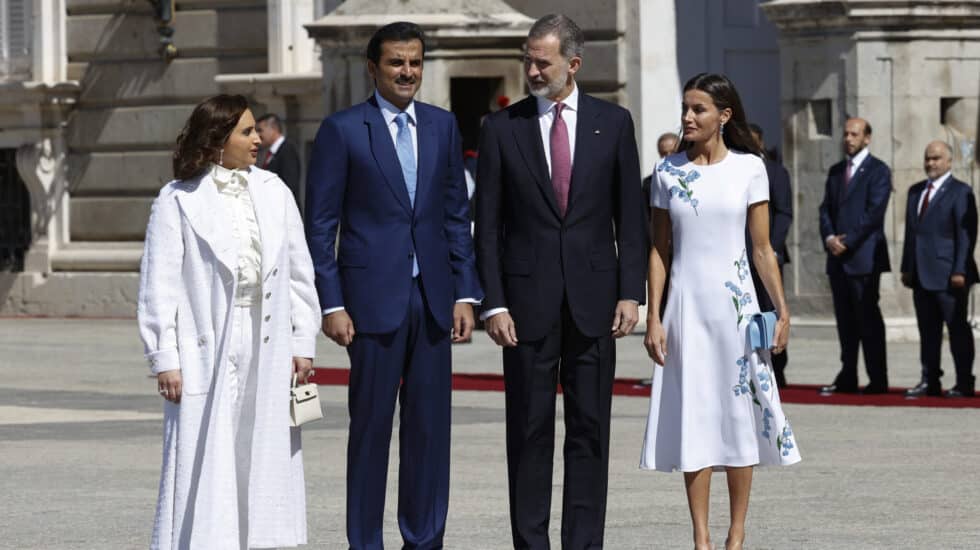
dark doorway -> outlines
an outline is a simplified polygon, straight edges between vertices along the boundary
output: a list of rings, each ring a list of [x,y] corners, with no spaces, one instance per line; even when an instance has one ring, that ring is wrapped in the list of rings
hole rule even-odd
[[[456,116],[462,136],[462,146],[464,151],[477,149],[481,122],[483,116],[496,109],[503,90],[503,78],[481,78],[462,77],[450,79],[450,97],[451,109]]]
[[[7,271],[19,272],[23,271],[25,255],[31,243],[30,200],[28,192],[16,169],[16,149],[0,149],[0,272]]]

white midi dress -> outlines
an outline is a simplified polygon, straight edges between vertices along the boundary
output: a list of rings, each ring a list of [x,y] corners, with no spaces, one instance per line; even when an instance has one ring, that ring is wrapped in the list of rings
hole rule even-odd
[[[651,399],[640,467],[668,472],[759,465],[790,465],[801,459],[791,426],[783,413],[772,370],[770,352],[753,352],[746,338],[749,315],[759,312],[749,268],[745,232],[748,205],[768,200],[768,181],[763,161],[756,156],[731,151],[719,162],[706,166],[693,165],[683,152],[669,156],[658,165],[651,194],[651,206],[670,211],[673,246],[669,288],[663,321],[667,340],[666,366],[654,366]]]

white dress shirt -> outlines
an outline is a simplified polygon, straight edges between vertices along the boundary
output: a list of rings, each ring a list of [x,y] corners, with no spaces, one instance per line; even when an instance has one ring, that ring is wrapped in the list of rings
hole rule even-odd
[[[393,104],[382,97],[376,90],[374,96],[378,104],[383,117],[389,130],[393,145],[397,148],[397,140],[398,126],[396,120],[397,115],[402,111]],[[418,145],[417,120],[414,101],[413,99],[406,107],[404,111],[408,116],[408,126],[411,136],[412,145],[417,167],[418,165]],[[346,309],[342,307],[325,308],[322,313],[325,315]],[[457,300],[457,303],[466,303],[477,304],[481,302],[473,298],[464,298]]]
[[[937,180],[931,182],[932,188],[928,194],[930,202],[931,202],[938,190],[951,176],[952,172],[950,170],[936,179]],[[922,213],[922,206],[927,193],[923,192],[919,199],[917,207],[917,213],[920,217]],[[927,191],[929,188],[929,182],[927,182]]]
[[[281,135],[276,140],[269,148],[269,155],[275,155],[279,149],[285,141],[285,135]]]
[[[236,269],[237,289],[234,301],[235,306],[250,306],[261,294],[261,268],[262,260],[260,232],[251,197],[247,187],[248,181],[245,170],[232,170],[213,164],[210,172],[232,222],[232,232],[235,240],[238,244],[238,263]]]

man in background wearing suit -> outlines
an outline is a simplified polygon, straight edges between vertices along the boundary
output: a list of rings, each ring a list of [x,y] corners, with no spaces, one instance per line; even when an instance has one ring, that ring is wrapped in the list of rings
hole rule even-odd
[[[892,189],[890,169],[882,162],[868,152],[872,131],[869,122],[859,118],[849,118],[845,125],[843,143],[846,159],[831,167],[826,181],[824,198],[819,208],[820,230],[828,254],[826,268],[831,287],[838,335],[841,348],[841,369],[833,383],[820,389],[821,393],[856,393],[858,389],[857,359],[859,347],[863,347],[865,365],[870,380],[862,393],[869,394],[887,393],[888,387],[884,322],[879,306],[879,289],[881,274],[891,270],[884,230],[884,216]]]
[[[277,115],[270,113],[259,117],[256,122],[256,130],[259,135],[264,153],[258,163],[261,167],[278,175],[291,191],[302,212],[302,205],[300,191],[300,182],[301,160],[295,145],[288,141],[283,133],[283,124]]]
[[[381,549],[389,447],[396,399],[400,405],[398,521],[405,548],[441,549],[448,507],[450,462],[451,372],[451,342],[468,340],[474,323],[472,304],[482,299],[475,263],[462,161],[461,137],[453,113],[413,100],[421,83],[425,45],[422,30],[414,23],[396,22],[378,29],[367,46],[367,69],[376,87],[370,99],[324,119],[315,140],[307,186],[307,235],[314,262],[317,289],[323,313],[322,331],[328,337],[347,349],[351,364],[349,391],[350,422],[347,461],[347,535],[351,549]],[[334,244],[339,228],[340,236],[335,259]]]
[[[770,240],[776,255],[781,277],[784,265],[790,261],[786,243],[793,217],[792,191],[788,171],[779,163],[767,158],[763,158],[769,182]],[[756,271],[754,263],[750,262],[750,269],[759,304],[760,311],[773,311],[775,308]],[[781,353],[772,355],[772,364],[778,388],[786,387],[785,370],[788,360],[788,350]],[[762,128],[755,124],[750,124],[750,130],[761,151],[765,151]],[[752,241],[747,235],[746,244],[748,257],[752,257]]]
[[[514,548],[549,549],[557,382],[563,389],[565,429],[563,506],[561,544],[562,548],[602,548],[608,473],[610,412],[615,363],[615,339],[630,334],[638,320],[638,304],[644,301],[647,258],[646,203],[643,199],[633,122],[627,110],[587,95],[578,90],[574,77],[582,63],[584,37],[578,26],[565,15],[546,15],[533,24],[525,45],[524,68],[531,96],[486,118],[481,134],[478,172],[476,233],[478,266],[487,298],[484,304],[487,333],[503,349],[510,512]]]
[[[970,186],[952,176],[952,149],[944,141],[934,141],[927,146],[924,157],[924,167],[927,179],[917,183],[909,189],[901,270],[902,283],[913,289],[913,298],[920,337],[920,360],[924,371],[921,383],[905,393],[910,397],[942,395],[940,361],[944,322],[949,332],[950,347],[956,370],[956,385],[945,394],[950,397],[974,396],[975,380],[972,372],[975,353],[973,334],[967,318],[967,308],[970,286],[978,281],[977,267],[974,258],[978,220],[975,199]]]

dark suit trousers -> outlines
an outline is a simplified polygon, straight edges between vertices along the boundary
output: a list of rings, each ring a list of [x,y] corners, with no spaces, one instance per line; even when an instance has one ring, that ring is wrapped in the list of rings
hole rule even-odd
[[[751,274],[755,289],[759,307],[761,312],[772,311],[776,310],[774,304],[767,292],[758,274],[753,266],[750,267]],[[788,350],[784,350],[781,354],[771,354],[772,365],[778,381],[783,378],[785,369],[788,363]],[[783,273],[783,264],[779,265],[781,280]]]
[[[350,426],[348,448],[347,491],[347,533],[350,547],[355,550],[383,548],[382,533],[390,441],[396,397],[400,404],[398,521],[406,549],[441,549],[448,507],[450,448],[451,385],[451,354],[449,333],[438,327],[429,311],[418,282],[412,285],[407,318],[395,332],[386,334],[357,334],[348,349],[351,365],[349,392]]]
[[[860,276],[850,276],[840,271],[829,275],[839,340],[841,348],[841,369],[834,383],[842,389],[849,390],[858,388],[857,364],[859,347],[863,348],[863,354],[870,386],[876,389],[888,387],[885,335],[885,328],[879,304],[880,273]]]
[[[511,523],[514,547],[518,549],[550,549],[548,532],[551,504],[555,430],[556,384],[560,381],[563,390],[565,431],[564,454],[564,485],[562,514],[561,547],[566,550],[602,549],[603,542],[608,472],[610,414],[615,363],[615,345],[611,335],[594,338],[585,337],[575,325],[567,305],[563,305],[560,320],[543,339],[530,342],[521,341],[516,347],[504,349],[503,359],[505,379],[507,451]]]
[[[931,291],[916,286],[913,290],[913,298],[920,338],[920,360],[923,367],[925,380],[931,385],[938,387],[942,373],[940,365],[943,323],[949,331],[950,346],[956,371],[956,387],[965,391],[974,391],[974,381],[972,372],[975,353],[973,334],[967,318],[968,289]]]

